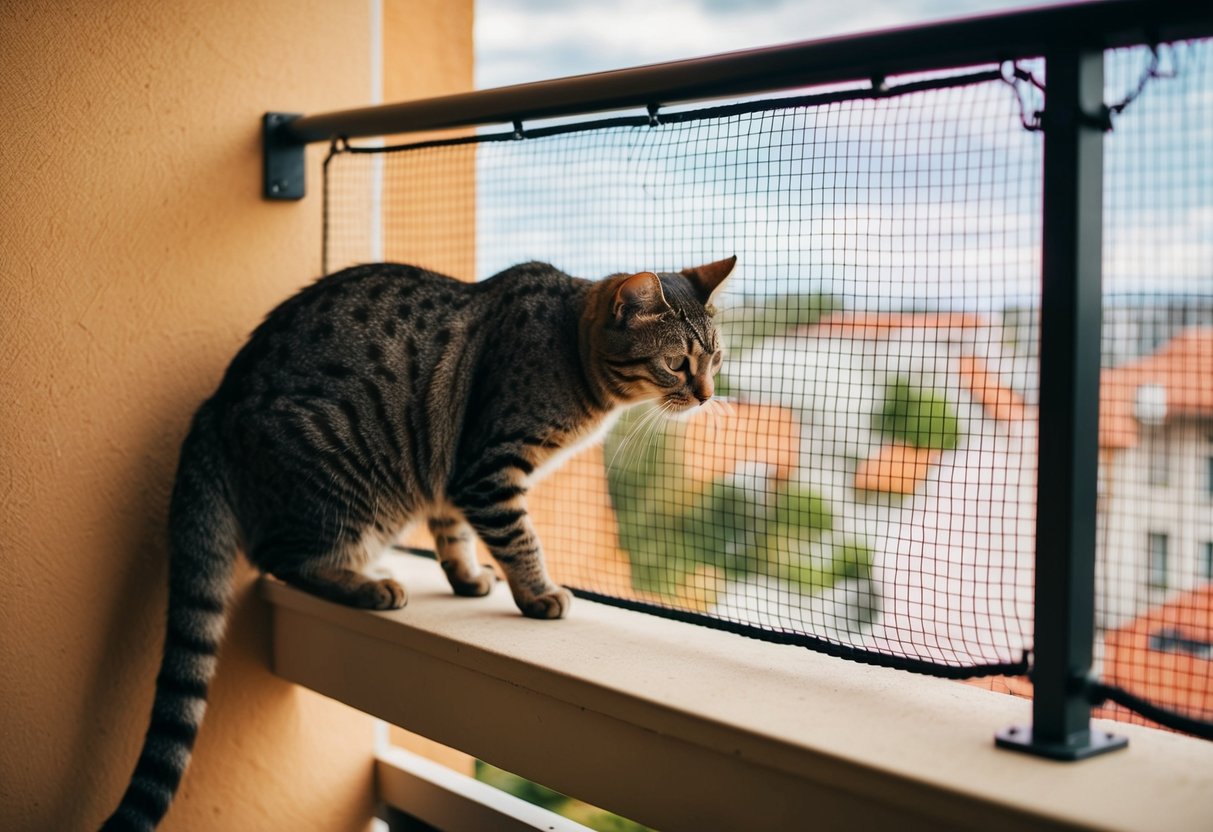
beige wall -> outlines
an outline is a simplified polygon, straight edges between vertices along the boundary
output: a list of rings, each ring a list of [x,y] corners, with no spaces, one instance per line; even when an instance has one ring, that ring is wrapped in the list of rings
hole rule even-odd
[[[7,3],[0,17],[0,208],[0,696],[0,829],[94,829],[123,791],[146,725],[162,634],[165,574],[164,518],[177,450],[193,409],[210,392],[240,341],[270,307],[319,272],[319,147],[309,151],[310,195],[301,203],[266,203],[260,199],[259,115],[268,108],[310,112],[366,104],[370,91],[371,3],[304,0]],[[243,829],[364,829],[372,810],[371,721],[360,714],[278,680],[268,672],[268,613],[253,596],[243,569],[237,608],[194,761],[164,828],[178,830]],[[427,94],[457,72],[471,86],[470,2],[385,2],[385,19],[406,19],[411,51],[427,58],[391,88],[394,95]]]

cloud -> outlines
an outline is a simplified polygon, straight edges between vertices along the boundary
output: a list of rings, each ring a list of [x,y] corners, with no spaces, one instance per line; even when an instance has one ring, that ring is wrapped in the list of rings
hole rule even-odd
[[[477,86],[485,88],[693,57],[870,30],[951,17],[1040,4],[1037,0],[863,0],[847,3],[827,3],[796,0],[645,0],[481,0],[476,5],[475,38],[477,57]]]

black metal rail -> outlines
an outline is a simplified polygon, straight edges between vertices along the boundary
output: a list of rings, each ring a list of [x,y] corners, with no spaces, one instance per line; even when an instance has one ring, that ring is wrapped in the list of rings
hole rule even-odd
[[[1048,50],[1078,44],[1099,49],[1203,36],[1213,32],[1213,4],[1186,0],[1099,0],[1017,12],[996,14],[790,44],[406,102],[311,115],[269,113],[264,120],[265,168],[263,195],[272,200],[300,199],[304,194],[302,150],[306,144],[341,138],[369,137],[577,115],[636,107],[655,107],[698,100],[779,91],[814,85],[863,81],[878,86],[891,75],[994,63],[1044,55]]]
[[[869,82],[877,95],[888,76],[1044,57],[1047,74],[1044,157],[1040,428],[1037,530],[1033,725],[1007,728],[997,738],[998,745],[1061,759],[1077,759],[1123,746],[1124,740],[1091,729],[1092,665],[1100,334],[1102,137],[1109,120],[1103,97],[1103,49],[1213,36],[1213,3],[1190,0],[1102,0],[821,40],[390,105],[303,116],[269,112],[265,118],[265,196],[271,200],[303,197],[303,147],[313,142],[538,119],[776,91],[826,83]]]

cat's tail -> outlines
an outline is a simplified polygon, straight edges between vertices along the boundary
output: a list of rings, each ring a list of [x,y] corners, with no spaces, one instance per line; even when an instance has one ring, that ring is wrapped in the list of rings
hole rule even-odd
[[[227,480],[211,404],[201,408],[183,445],[170,507],[170,559],[166,638],[148,731],[132,779],[115,812],[104,824],[103,831],[153,830],[167,811],[189,761],[194,741],[205,711],[208,686],[215,672],[216,655],[226,624],[231,579],[238,543],[237,523],[227,494]]]

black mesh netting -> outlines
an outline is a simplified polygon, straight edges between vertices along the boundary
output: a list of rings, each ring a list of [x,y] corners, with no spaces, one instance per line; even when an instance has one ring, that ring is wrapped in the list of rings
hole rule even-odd
[[[1041,134],[1030,128],[1041,100],[1039,63],[893,81],[891,91],[837,90],[799,97],[474,136],[395,148],[335,146],[326,167],[325,270],[381,259],[415,263],[466,279],[484,278],[522,260],[543,259],[572,274],[594,278],[621,271],[675,270],[735,254],[740,258],[720,320],[728,352],[714,402],[688,422],[669,422],[642,408],[628,413],[599,447],[574,459],[535,490],[530,503],[555,577],[585,595],[867,661],[954,677],[1024,674],[1032,642],[1041,218]],[[1213,556],[1213,113],[1209,42],[1162,47],[1155,74],[1137,98],[1115,116],[1107,150],[1104,420],[1100,478],[1099,659],[1103,678],[1195,716],[1213,717],[1209,644]],[[1150,50],[1109,52],[1108,101],[1124,100],[1147,72]]]
[[[1105,681],[1155,705],[1213,724],[1213,47],[1211,41],[1162,46],[1156,54],[1144,48],[1108,53],[1106,94],[1109,101],[1124,100],[1152,70],[1156,76],[1115,120],[1105,146],[1104,262],[1098,541],[1096,673]],[[1130,715],[1115,705],[1110,715],[1122,718]]]

